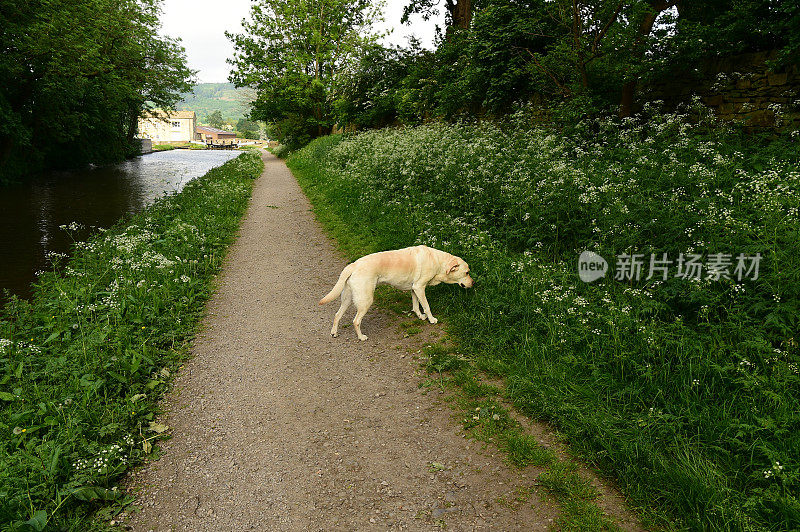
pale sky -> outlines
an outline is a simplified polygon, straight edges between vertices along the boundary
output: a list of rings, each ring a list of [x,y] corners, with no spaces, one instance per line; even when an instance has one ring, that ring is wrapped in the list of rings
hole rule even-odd
[[[251,0],[163,0],[162,27],[161,34],[181,38],[187,53],[189,67],[199,71],[197,77],[199,82],[227,82],[229,67],[225,60],[233,55],[233,47],[224,34],[225,30],[237,33],[241,32],[241,20],[248,17]],[[424,46],[432,49],[436,23],[443,25],[443,12],[437,18],[426,22],[419,17],[412,18],[412,25],[401,25],[400,20],[406,0],[387,0],[384,9],[385,23],[375,27],[379,30],[394,29],[392,33],[383,43],[405,45],[408,36],[413,34],[421,40]]]

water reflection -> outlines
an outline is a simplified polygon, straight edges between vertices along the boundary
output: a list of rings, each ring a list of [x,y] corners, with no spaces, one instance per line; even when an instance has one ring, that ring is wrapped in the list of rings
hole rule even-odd
[[[76,222],[87,228],[77,233],[78,239],[84,239],[96,227],[109,227],[122,217],[137,212],[163,194],[179,190],[192,179],[236,156],[240,152],[219,150],[207,151],[172,150],[138,157],[117,165],[70,172],[53,172],[23,184],[0,188],[0,290],[6,289],[21,297],[30,296],[30,284],[35,278],[35,271],[48,269],[46,253],[50,251],[64,253],[69,251],[72,240],[59,226]],[[6,298],[0,293],[0,304]]]

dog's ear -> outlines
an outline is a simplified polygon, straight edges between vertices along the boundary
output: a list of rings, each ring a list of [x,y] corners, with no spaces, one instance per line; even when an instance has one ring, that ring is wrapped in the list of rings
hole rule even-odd
[[[454,258],[449,261],[446,270],[448,274],[452,273],[459,268],[459,264],[458,259]]]

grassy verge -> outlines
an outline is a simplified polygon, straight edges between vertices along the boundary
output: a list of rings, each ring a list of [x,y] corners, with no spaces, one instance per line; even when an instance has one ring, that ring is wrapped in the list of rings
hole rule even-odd
[[[13,300],[0,315],[0,527],[4,530],[89,529],[89,517],[98,509],[100,517],[110,517],[129,501],[115,486],[116,479],[151,451],[152,441],[169,429],[154,422],[160,398],[185,353],[213,287],[213,281],[247,206],[254,180],[264,167],[258,152],[247,152],[188,184],[180,194],[164,197],[144,211],[85,242],[76,243],[72,259],[54,258],[54,271],[39,276],[31,302]]]
[[[156,144],[152,146],[153,152],[166,151],[177,149],[185,149],[204,150],[207,148],[203,145],[188,142],[181,144]]]
[[[477,369],[506,379],[505,393],[520,411],[555,424],[576,453],[616,477],[629,499],[644,508],[651,524],[693,529],[734,530],[779,530],[800,528],[800,356],[797,333],[800,328],[800,156],[792,139],[750,139],[704,123],[692,126],[679,116],[654,113],[634,120],[584,122],[567,134],[516,126],[438,124],[319,139],[290,157],[289,164],[314,204],[316,213],[350,256],[422,243],[464,256],[477,276],[477,289],[465,292],[435,286],[428,295],[465,351],[473,355]],[[657,271],[649,280],[647,262],[639,279],[614,280],[614,258],[626,254],[672,258],[666,281]],[[717,254],[729,254],[731,278],[715,278],[707,268],[699,278],[676,275],[678,254],[697,254],[705,266]],[[582,283],[577,276],[577,256],[588,249],[610,260],[613,274],[593,284]],[[762,255],[759,275],[735,279],[736,255]]]
[[[178,146],[170,144],[156,144],[152,145],[152,152],[168,151],[173,150],[178,148]]]
[[[540,470],[536,475],[536,482],[547,489],[560,504],[559,516],[554,524],[561,531],[602,531],[619,530],[618,525],[595,504],[600,494],[590,481],[578,473],[579,465],[572,460],[559,458],[555,452],[543,446],[512,416],[502,400],[502,391],[495,386],[481,382],[480,376],[473,363],[459,354],[455,348],[442,343],[426,346],[423,350],[426,371],[435,376],[426,385],[443,387],[451,391],[452,406],[462,417],[461,422],[466,433],[472,438],[495,446],[505,453],[509,462],[520,468],[532,466]]]

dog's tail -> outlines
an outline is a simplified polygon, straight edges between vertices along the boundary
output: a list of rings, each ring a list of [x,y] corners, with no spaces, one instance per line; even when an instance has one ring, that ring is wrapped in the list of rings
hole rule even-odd
[[[352,274],[355,267],[353,263],[344,268],[337,282],[330,292],[319,301],[319,305],[322,305],[331,301],[338,297],[342,292],[348,279]]]

